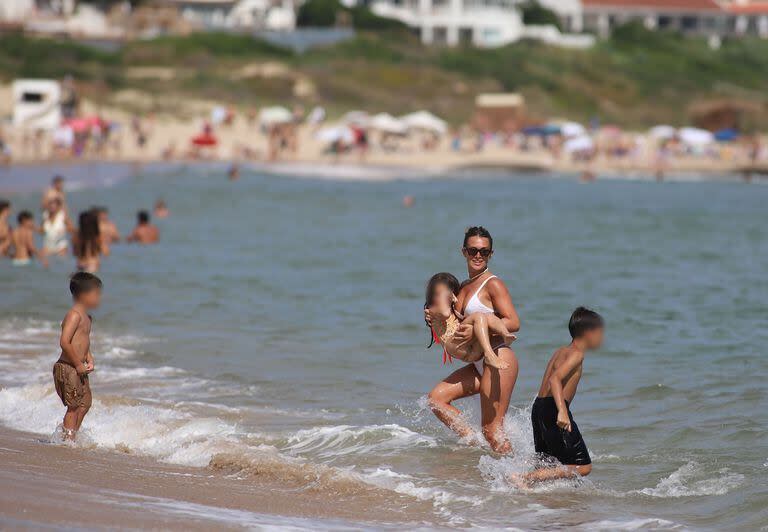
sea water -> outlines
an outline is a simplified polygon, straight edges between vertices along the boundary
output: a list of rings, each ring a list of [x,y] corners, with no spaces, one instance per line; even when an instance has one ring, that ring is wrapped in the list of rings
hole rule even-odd
[[[397,494],[405,516],[411,506],[429,504],[432,517],[418,526],[616,529],[759,529],[768,525],[768,362],[766,357],[768,308],[768,186],[724,182],[660,183],[606,180],[587,185],[554,176],[491,177],[478,172],[455,180],[360,182],[304,179],[246,171],[238,182],[228,182],[222,169],[153,170],[106,187],[73,189],[68,200],[73,211],[104,204],[124,234],[131,229],[135,212],[164,197],[172,214],[160,221],[161,243],[154,247],[117,244],[103,263],[104,302],[94,317],[95,403],[83,431],[96,446],[188,466],[272,470],[275,477],[322,479],[331,491],[369,487]],[[426,408],[425,393],[458,365],[442,366],[440,349],[427,350],[428,333],[422,318],[424,282],[437,271],[467,274],[459,251],[464,228],[480,223],[494,235],[493,272],[506,281],[522,322],[515,348],[521,370],[505,425],[516,452],[507,458],[457,440]],[[50,270],[0,263],[0,424],[49,436],[60,421],[63,409],[53,391],[50,369],[58,354],[58,325],[69,303],[67,280],[73,260],[53,260]],[[567,319],[576,305],[588,305],[603,314],[608,324],[605,349],[587,355],[583,380],[572,408],[593,457],[594,473],[582,482],[561,482],[521,491],[507,483],[508,474],[525,471],[535,462],[529,424],[530,407],[550,352],[568,341]],[[12,196],[15,211],[37,208],[39,196],[23,190]],[[479,424],[479,400],[475,397],[458,402],[476,428]],[[412,209],[401,206],[405,194],[416,198]],[[285,521],[293,526],[312,526],[304,521]],[[371,511],[370,527],[381,526]]]

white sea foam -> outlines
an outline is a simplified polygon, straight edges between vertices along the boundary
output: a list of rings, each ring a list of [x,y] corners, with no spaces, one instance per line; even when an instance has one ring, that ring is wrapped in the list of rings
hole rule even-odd
[[[667,477],[661,479],[655,487],[642,489],[636,492],[654,497],[683,497],[713,495],[723,495],[742,484],[744,480],[744,475],[737,473],[731,472],[726,468],[722,468],[715,471],[709,470],[701,466],[696,462],[691,461],[681,466]],[[713,474],[717,476],[708,476]]]
[[[595,531],[634,530],[679,530],[685,528],[671,521],[655,518],[648,518],[646,519],[633,519],[624,521],[620,520],[605,520],[587,523],[573,528],[576,530]]]
[[[356,426],[345,425],[318,427],[299,431],[289,438],[286,449],[293,453],[304,453],[311,452],[325,458],[362,453],[375,453],[380,455],[391,454],[403,449],[421,446],[434,447],[438,444],[434,438],[417,433],[396,424],[354,427]]]

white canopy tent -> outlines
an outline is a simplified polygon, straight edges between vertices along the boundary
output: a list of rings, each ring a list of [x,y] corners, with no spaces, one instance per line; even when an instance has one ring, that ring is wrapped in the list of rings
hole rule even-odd
[[[413,129],[430,131],[441,135],[446,133],[447,129],[447,123],[443,120],[428,111],[422,110],[402,116],[400,120],[407,125],[408,129]]]
[[[353,143],[355,139],[354,133],[348,126],[336,126],[332,127],[326,127],[319,130],[315,136],[319,141],[330,144],[339,141],[349,144]]]
[[[715,142],[715,137],[713,133],[707,130],[690,127],[684,127],[679,130],[678,135],[681,141],[685,144],[691,147],[703,147]]]
[[[590,151],[594,149],[595,145],[594,141],[587,135],[580,136],[569,139],[563,144],[563,151],[570,154]]]
[[[407,124],[387,113],[379,113],[371,118],[369,125],[372,129],[385,133],[400,135],[406,134],[408,130]]]
[[[563,122],[560,126],[561,135],[566,138],[572,138],[587,135],[587,131],[585,127],[581,124],[576,122]]]
[[[677,133],[677,129],[672,126],[668,125],[658,125],[653,127],[649,131],[649,135],[654,138],[662,140],[669,139],[673,138]]]
[[[259,123],[262,125],[275,125],[293,122],[293,114],[287,108],[280,106],[274,106],[272,107],[266,107],[261,109],[259,113]]]

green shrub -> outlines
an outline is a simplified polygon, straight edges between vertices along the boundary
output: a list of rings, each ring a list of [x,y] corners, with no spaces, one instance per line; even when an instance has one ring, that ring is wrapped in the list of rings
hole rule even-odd
[[[344,9],[338,0],[307,0],[299,9],[297,15],[297,25],[301,27],[331,27],[336,24],[338,13]]]
[[[556,27],[560,30],[562,29],[560,20],[556,13],[551,10],[540,5],[537,0],[531,0],[521,5],[521,10],[523,21],[526,25],[552,25]]]

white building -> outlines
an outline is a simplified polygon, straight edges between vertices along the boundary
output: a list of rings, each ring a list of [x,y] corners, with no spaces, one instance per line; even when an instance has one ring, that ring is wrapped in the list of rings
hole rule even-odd
[[[569,47],[590,47],[595,39],[590,35],[562,35],[555,26],[525,26],[518,8],[519,0],[374,0],[371,6],[372,11],[379,16],[396,19],[417,30],[423,43],[452,46],[467,44],[479,47],[498,47],[526,38],[542,40],[550,44]],[[559,3],[571,5],[571,11],[565,10],[565,17],[578,15],[579,0],[563,0]]]
[[[0,3],[0,21],[8,23],[20,23],[33,14],[36,6],[34,0],[2,0]]]
[[[196,27],[203,29],[237,29],[264,30],[290,30],[295,28],[296,19],[293,0],[166,0],[177,7],[182,17]]]

